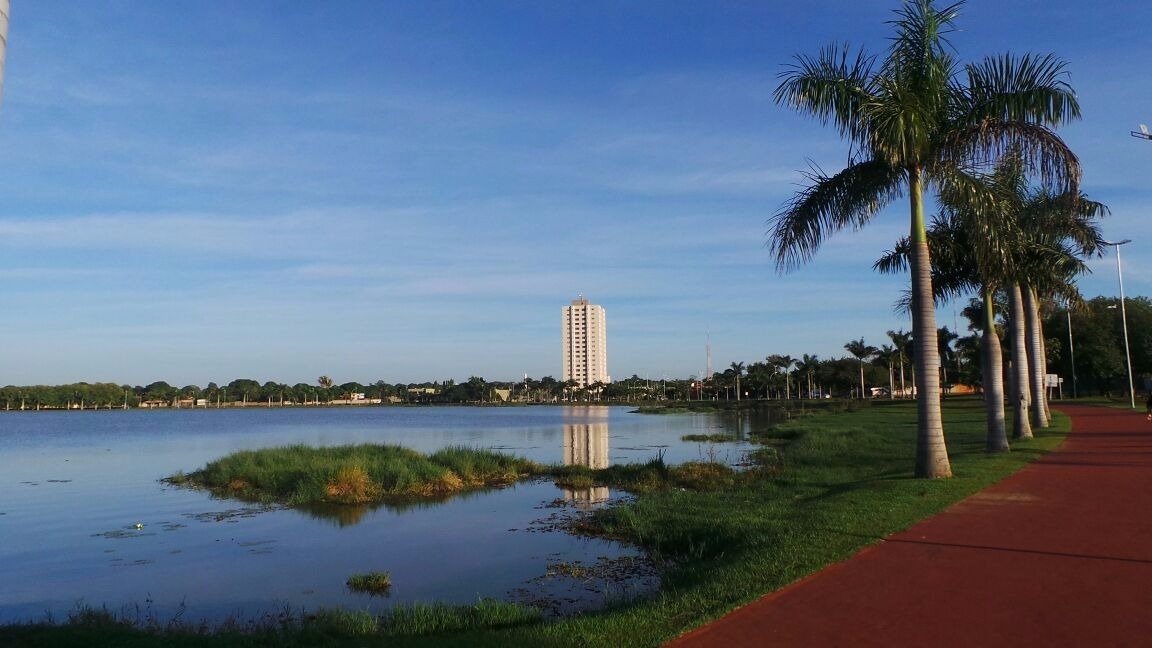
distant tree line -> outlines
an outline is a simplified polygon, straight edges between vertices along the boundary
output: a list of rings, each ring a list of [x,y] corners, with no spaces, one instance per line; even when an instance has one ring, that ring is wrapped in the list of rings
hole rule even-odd
[[[844,344],[847,355],[823,360],[814,355],[769,355],[763,360],[748,363],[738,362],[701,383],[695,383],[699,396],[706,399],[856,397],[878,395],[893,398],[914,396],[912,375],[915,346],[911,332],[888,330],[886,343],[876,346],[866,344],[863,338]],[[1040,306],[1048,371],[1063,381],[1058,390],[1063,397],[1126,395],[1128,387],[1123,321],[1118,298],[1099,296],[1070,309],[1049,300]],[[963,312],[969,323],[967,336],[941,326],[937,332],[940,380],[945,394],[960,386],[983,391],[983,308],[980,300],[973,300]],[[1145,297],[1127,297],[1125,303],[1134,387],[1137,392],[1148,392],[1147,383],[1152,380],[1152,301]],[[1014,351],[1005,315],[1007,304],[997,304],[996,335],[1003,339],[1001,367],[1006,371]]]
[[[325,375],[312,384],[238,379],[222,384],[175,386],[160,380],[144,386],[85,382],[63,385],[7,386],[0,388],[0,404],[5,410],[34,409],[106,409],[148,406],[180,407],[271,406],[304,406],[369,403],[394,404],[456,404],[502,402],[535,403],[576,402],[636,402],[652,400],[705,400],[794,399],[835,397],[912,397],[914,341],[910,332],[887,331],[887,342],[873,347],[862,338],[845,343],[846,356],[824,359],[808,354],[797,357],[775,354],[753,362],[736,362],[707,378],[653,378],[635,375],[609,384],[597,383],[582,387],[550,376],[513,381],[488,381],[476,375],[461,383],[451,379],[421,383],[349,382],[337,384]],[[1048,302],[1042,310],[1049,371],[1063,378],[1062,395],[1122,395],[1127,393],[1127,364],[1124,352],[1124,332],[1118,298],[1100,296],[1071,309]],[[959,384],[980,391],[983,386],[982,307],[977,299],[964,310],[972,333],[964,337],[946,327],[938,329],[941,383],[947,393]],[[1145,380],[1152,380],[1152,301],[1143,296],[1124,300],[1135,390],[1145,392]],[[1012,355],[1011,336],[1004,336],[1004,322],[998,321],[998,332],[1006,341],[1001,351],[1006,359]]]

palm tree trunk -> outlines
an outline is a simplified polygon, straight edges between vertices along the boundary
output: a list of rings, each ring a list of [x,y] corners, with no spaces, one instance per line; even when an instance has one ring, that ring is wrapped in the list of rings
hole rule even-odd
[[[984,329],[982,337],[984,394],[986,411],[986,450],[991,453],[1004,452],[1010,449],[1006,431],[1004,408],[1003,362],[1001,345],[996,331],[994,307],[991,287],[983,286],[984,314]]]
[[[1045,377],[1048,375],[1047,366],[1047,358],[1046,341],[1044,335],[1043,321],[1040,319],[1040,343],[1041,347],[1040,360],[1042,368],[1042,372]],[[1045,415],[1050,425],[1052,417],[1050,406],[1050,401],[1048,388],[1046,384],[1044,393]]]
[[[859,362],[860,387],[859,398],[862,399],[864,398],[864,394],[865,386],[864,382],[863,361],[861,358]]]
[[[900,371],[901,393],[901,398],[907,398],[908,394],[905,379],[905,371],[904,360],[903,355],[901,355],[900,364]]]
[[[1013,403],[1013,438],[1033,438],[1029,415],[1029,377],[1025,327],[1025,312],[1020,284],[1013,284],[1008,288],[1010,315],[1009,319],[1012,348],[1012,364],[1010,373],[1011,391]]]
[[[920,169],[914,168],[909,171],[909,189],[911,214],[910,239],[911,252],[910,256],[913,332],[916,349],[916,373],[915,380],[919,397],[917,401],[918,426],[917,431],[915,476],[919,478],[946,478],[952,476],[944,435],[940,400],[939,355],[934,299],[931,276],[931,264],[926,232]]]
[[[1022,285],[1023,305],[1025,309],[1026,337],[1028,360],[1028,365],[1030,369],[1032,426],[1036,428],[1045,428],[1049,426],[1045,387],[1045,369],[1043,361],[1042,333],[1038,305],[1038,298],[1034,289],[1028,285]]]

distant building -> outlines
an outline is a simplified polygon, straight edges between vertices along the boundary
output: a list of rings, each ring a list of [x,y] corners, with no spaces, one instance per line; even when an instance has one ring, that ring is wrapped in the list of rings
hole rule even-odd
[[[605,310],[600,306],[591,304],[581,295],[577,300],[573,300],[570,306],[563,307],[563,381],[573,380],[582,387],[598,382],[606,384],[611,382],[607,367],[606,330]]]

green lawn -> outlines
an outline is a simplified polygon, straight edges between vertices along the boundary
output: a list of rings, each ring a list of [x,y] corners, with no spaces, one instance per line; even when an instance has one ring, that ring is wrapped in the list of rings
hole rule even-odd
[[[1056,413],[1053,428],[1039,431],[1036,439],[1014,443],[1011,454],[985,455],[983,406],[979,400],[957,398],[944,400],[946,430],[955,476],[948,480],[913,480],[915,404],[880,400],[848,412],[822,411],[799,417],[766,432],[765,441],[778,450],[779,461],[757,478],[732,481],[719,490],[696,491],[673,488],[641,493],[635,503],[601,512],[589,523],[601,533],[642,544],[667,567],[664,590],[654,599],[617,605],[600,613],[553,621],[496,602],[461,608],[442,606],[402,610],[393,618],[375,619],[365,614],[333,612],[248,634],[226,631],[213,636],[196,633],[194,628],[143,632],[116,624],[113,618],[90,611],[91,618],[70,624],[0,628],[0,644],[55,645],[302,645],[462,645],[649,646],[658,644],[837,561],[1004,478],[1057,445],[1068,430],[1068,419]]]

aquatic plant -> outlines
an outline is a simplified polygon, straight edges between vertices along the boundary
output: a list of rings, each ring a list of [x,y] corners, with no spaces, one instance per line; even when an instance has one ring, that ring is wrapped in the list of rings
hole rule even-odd
[[[355,574],[349,577],[346,582],[346,586],[351,590],[355,592],[360,592],[378,596],[388,596],[392,585],[391,580],[390,573],[374,571],[362,574]]]
[[[712,434],[691,434],[682,436],[681,440],[687,442],[699,442],[716,443],[735,442],[741,440],[732,434],[720,433],[714,433]]]

